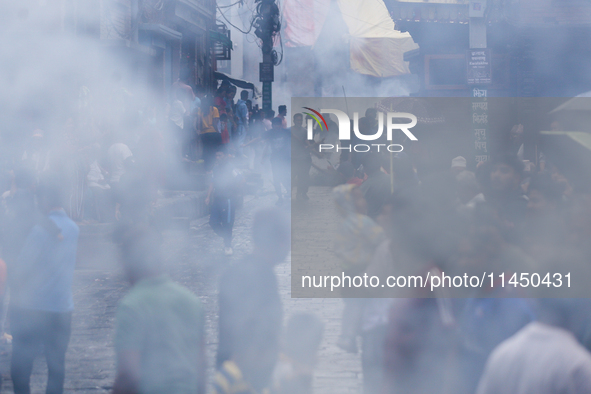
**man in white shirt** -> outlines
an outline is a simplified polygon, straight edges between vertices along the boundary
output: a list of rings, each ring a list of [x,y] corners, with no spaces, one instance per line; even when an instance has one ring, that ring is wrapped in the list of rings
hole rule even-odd
[[[476,394],[495,394],[499,393],[522,394],[591,393],[591,355],[577,340],[573,333],[579,332],[589,314],[589,302],[584,299],[540,299],[541,309],[541,321],[530,323],[495,349],[489,358]]]

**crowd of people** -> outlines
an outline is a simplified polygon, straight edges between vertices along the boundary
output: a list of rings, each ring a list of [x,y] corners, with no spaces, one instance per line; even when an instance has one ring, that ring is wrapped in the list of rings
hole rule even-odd
[[[117,374],[112,391],[117,393],[140,392],[205,392],[207,362],[204,352],[204,315],[198,297],[166,276],[162,261],[162,230],[154,215],[154,207],[163,190],[178,188],[179,179],[205,175],[211,230],[223,238],[225,255],[232,255],[232,227],[244,183],[243,171],[273,172],[272,182],[278,197],[277,205],[288,208],[291,195],[290,163],[291,135],[287,126],[287,106],[279,106],[277,113],[252,107],[248,90],[240,91],[240,99],[235,103],[236,87],[224,82],[210,95],[179,80],[173,85],[170,103],[159,105],[140,100],[128,91],[115,86],[103,96],[82,86],[75,107],[65,115],[62,127],[57,115],[45,127],[17,135],[3,132],[0,147],[0,283],[2,300],[9,297],[4,341],[12,341],[11,377],[15,393],[28,393],[34,361],[42,348],[48,367],[47,393],[63,393],[66,354],[72,330],[73,295],[72,288],[81,227],[93,223],[116,223],[113,239],[119,246],[122,266],[132,288],[120,304],[116,315],[115,344]],[[283,314],[273,267],[284,259],[290,248],[289,221],[283,208],[259,211],[253,223],[254,252],[220,280],[220,339],[215,392],[235,392],[236,387],[255,393],[268,386],[279,393],[310,391],[312,383],[312,369],[323,328],[317,317],[306,313],[293,316],[287,327],[288,341],[282,336]]]
[[[591,234],[591,198],[584,186],[576,188],[543,154],[537,163],[521,160],[516,153],[509,150],[495,154],[470,170],[464,157],[450,158],[451,167],[426,174],[418,171],[411,155],[367,153],[352,157],[346,152],[337,168],[339,186],[334,189],[335,202],[342,219],[335,240],[335,252],[341,261],[344,274],[352,277],[366,273],[370,276],[409,275],[428,278],[428,274],[444,272],[449,275],[481,275],[485,272],[505,273],[504,286],[495,278],[495,285],[441,289],[435,295],[420,287],[393,294],[390,290],[364,293],[357,288],[342,288],[345,305],[339,348],[354,353],[361,351],[364,393],[591,393],[591,303],[585,297],[582,287],[577,293],[560,290],[534,293],[540,286],[518,287],[507,283],[513,274],[544,275],[576,269],[577,275],[588,275],[589,238]]]
[[[209,182],[206,198],[212,230],[223,239],[225,255],[232,255],[232,229],[244,178],[240,169],[262,170],[268,156],[278,207],[289,207],[294,185],[296,200],[305,203],[318,144],[332,137],[318,127],[309,141],[302,113],[294,114],[289,129],[286,106],[264,112],[251,105],[247,90],[235,104],[236,88],[225,82],[210,96],[178,80],[174,87],[174,100],[162,109],[124,105],[106,120],[94,120],[88,89],[81,89],[78,115],[68,118],[60,132],[36,129],[20,144],[2,143],[2,184],[0,279],[7,280],[10,296],[8,323],[12,337],[11,376],[15,393],[29,393],[33,363],[42,347],[48,366],[47,393],[63,393],[66,354],[71,333],[73,302],[72,285],[81,223],[90,216],[96,221],[118,221],[114,239],[120,248],[122,266],[132,288],[121,301],[116,315],[115,344],[117,374],[113,388],[114,393],[202,393],[206,391],[205,316],[198,297],[166,276],[162,254],[162,234],[152,220],[151,205],[182,165],[201,167]],[[500,152],[470,170],[465,157],[450,158],[451,165],[442,171],[421,172],[412,155],[341,152],[338,165],[322,169],[336,186],[333,194],[341,220],[334,248],[346,275],[426,275],[434,271],[473,275],[485,270],[507,273],[559,272],[562,267],[586,267],[591,233],[591,199],[586,190],[574,187],[548,159],[525,163],[515,152]],[[363,294],[345,289],[342,332],[337,345],[346,352],[361,353],[364,393],[591,393],[591,307],[585,298],[529,298],[528,290],[507,286],[466,287],[455,299],[443,290],[435,298],[425,297],[425,288],[410,289],[404,297],[360,298]],[[253,252],[222,275],[219,285],[219,338],[213,383],[214,393],[310,393],[324,324],[310,313],[294,314],[283,328],[284,313],[273,267],[287,257],[291,244],[290,223],[283,208],[266,208],[255,215],[252,228]],[[374,110],[368,110],[359,127],[364,131],[373,128]]]

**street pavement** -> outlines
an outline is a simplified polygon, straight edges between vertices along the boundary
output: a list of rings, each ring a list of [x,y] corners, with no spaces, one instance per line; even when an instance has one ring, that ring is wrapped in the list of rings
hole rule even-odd
[[[125,295],[128,287],[117,264],[117,258],[109,241],[96,236],[95,248],[90,248],[92,255],[80,262],[75,274],[73,290],[75,305],[71,340],[67,355],[65,392],[98,393],[110,391],[115,377],[115,360],[113,342],[116,309],[118,301]],[[237,213],[234,231],[234,256],[224,257],[222,240],[211,231],[206,218],[193,221],[190,230],[168,230],[164,233],[165,243],[164,247],[166,268],[172,278],[195,292],[201,300],[206,312],[207,351],[210,367],[208,378],[213,378],[213,366],[217,344],[217,284],[220,274],[232,264],[248,253],[251,248],[250,231],[253,214],[257,209],[274,205],[276,198],[269,188],[257,197],[247,196],[242,210]],[[291,298],[291,271],[289,258],[276,268],[286,319],[293,313],[302,311],[315,313],[325,323],[325,333],[319,355],[319,363],[315,373],[315,392],[323,394],[361,392],[361,368],[359,355],[347,354],[336,347],[343,304],[340,299],[318,299]],[[0,354],[0,372],[3,376],[2,391],[6,393],[12,392],[9,363],[10,347],[4,344]],[[33,393],[40,392],[45,387],[46,369],[44,358],[38,356],[31,380]],[[314,187],[309,191],[310,200],[307,205],[324,204],[330,200],[330,188]],[[327,221],[331,218],[315,215],[318,222]]]

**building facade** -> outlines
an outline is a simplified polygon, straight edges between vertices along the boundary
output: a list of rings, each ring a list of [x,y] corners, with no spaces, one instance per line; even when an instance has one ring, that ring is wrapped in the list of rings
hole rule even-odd
[[[578,0],[512,0],[508,1],[492,0],[432,0],[421,2],[414,0],[386,0],[386,5],[399,30],[409,32],[421,49],[405,54],[411,65],[411,71],[419,76],[421,87],[418,96],[471,96],[471,86],[467,80],[467,53],[470,47],[470,24],[476,14],[483,19],[486,32],[486,48],[490,50],[490,63],[491,83],[487,86],[489,96],[573,96],[591,89],[591,75],[585,65],[591,60],[591,44],[587,38],[591,32],[591,2]]]

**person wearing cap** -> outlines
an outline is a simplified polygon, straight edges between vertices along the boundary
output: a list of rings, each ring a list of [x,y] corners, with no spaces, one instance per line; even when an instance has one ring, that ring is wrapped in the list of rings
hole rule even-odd
[[[466,163],[467,163],[465,158],[461,156],[458,156],[453,159],[451,163],[451,170],[455,177],[456,176],[466,169]]]

